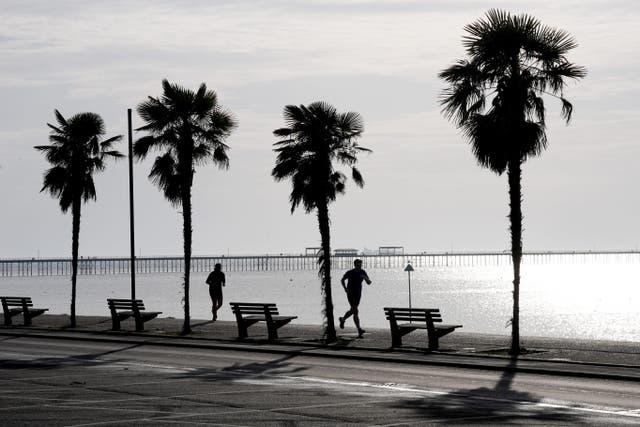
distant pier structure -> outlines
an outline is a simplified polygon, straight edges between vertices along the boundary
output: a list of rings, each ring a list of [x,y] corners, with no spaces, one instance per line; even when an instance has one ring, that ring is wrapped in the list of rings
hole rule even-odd
[[[511,257],[509,252],[483,252],[405,253],[397,247],[372,254],[355,253],[353,249],[337,252],[332,255],[332,265],[334,269],[342,270],[351,268],[355,257],[362,259],[364,268],[373,269],[403,269],[409,261],[416,268],[465,267],[511,265]],[[317,249],[313,248],[304,254],[289,254],[234,256],[192,256],[192,272],[210,272],[216,263],[221,263],[224,271],[273,271],[316,270],[318,258]],[[524,252],[523,264],[620,263],[640,263],[640,251],[577,251],[559,252],[548,251],[544,252]],[[0,277],[41,276],[62,276],[71,274],[71,260],[67,258],[53,258],[49,259],[0,259]],[[78,274],[85,275],[130,274],[131,260],[122,256],[112,258],[80,258],[78,266]],[[181,273],[184,269],[183,257],[136,257],[136,274],[163,273]]]

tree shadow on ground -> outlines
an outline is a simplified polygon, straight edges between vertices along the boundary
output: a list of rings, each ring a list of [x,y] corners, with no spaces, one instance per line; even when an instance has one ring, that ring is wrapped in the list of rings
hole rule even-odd
[[[209,321],[203,321],[199,323],[195,323],[191,324],[192,329],[193,328],[201,326],[203,326],[215,323],[215,321],[211,320],[207,320]]]
[[[355,336],[338,335],[334,341],[327,341],[326,337],[306,339],[304,340],[307,342],[319,345],[319,346],[326,347],[330,348],[335,347],[339,349],[341,347],[348,347],[359,342],[361,340]]]
[[[117,363],[125,359],[116,359],[102,360],[99,358],[109,355],[132,349],[140,346],[143,344],[134,344],[129,346],[98,353],[93,353],[60,357],[42,357],[29,360],[0,359],[0,368],[8,370],[13,369],[57,369],[82,366],[86,367]]]
[[[296,357],[296,354],[288,354],[276,359],[263,362],[236,363],[220,369],[202,368],[191,369],[187,372],[179,374],[176,378],[184,379],[182,378],[199,379],[205,381],[229,380],[244,379],[262,379],[273,378],[279,376],[287,376],[299,373],[309,369],[301,366],[293,367],[288,361]]]
[[[567,408],[542,405],[542,398],[531,393],[512,389],[512,384],[516,374],[517,359],[512,358],[509,365],[493,388],[481,387],[482,388],[456,390],[440,395],[418,398],[406,399],[393,404],[393,408],[412,409],[425,418],[425,421],[452,424],[467,423],[493,425],[519,423],[541,423],[550,422],[566,424],[582,423],[586,422],[579,415]]]
[[[238,372],[245,373],[252,376],[263,375],[267,374],[272,375],[288,375],[301,372],[308,368],[302,367],[294,367],[289,363],[286,362],[296,357],[296,354],[287,354],[277,359],[263,362],[236,363],[231,366],[222,369],[222,372]]]

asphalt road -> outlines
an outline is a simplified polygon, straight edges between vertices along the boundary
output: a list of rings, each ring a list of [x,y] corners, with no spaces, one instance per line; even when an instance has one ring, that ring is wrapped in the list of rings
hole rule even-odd
[[[485,424],[559,425],[576,424],[640,424],[640,383],[443,367],[236,351],[124,344],[26,337],[0,337],[0,424],[4,426],[19,425],[217,425],[236,426],[259,425],[372,425]]]

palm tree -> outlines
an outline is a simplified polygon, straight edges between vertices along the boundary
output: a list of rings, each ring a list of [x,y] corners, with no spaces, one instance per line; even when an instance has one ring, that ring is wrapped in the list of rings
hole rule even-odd
[[[334,107],[324,102],[314,102],[307,106],[299,106],[289,105],[284,108],[284,119],[287,126],[274,131],[274,135],[281,139],[274,144],[274,151],[278,153],[275,167],[272,171],[272,175],[277,182],[290,177],[292,184],[292,190],[290,198],[292,214],[301,203],[307,214],[316,209],[321,240],[321,252],[318,260],[322,294],[324,295],[325,338],[330,342],[336,339],[331,288],[331,257],[329,204],[335,200],[337,195],[344,193],[346,178],[344,174],[334,169],[334,162],[351,167],[353,181],[361,188],[364,184],[362,176],[355,166],[358,152],[371,152],[357,144],[356,140],[364,131],[362,117],[356,112],[338,113]]]
[[[528,15],[515,15],[494,9],[489,11],[484,18],[466,26],[463,41],[468,56],[438,74],[448,85],[440,99],[444,114],[463,130],[471,145],[474,154],[479,164],[498,174],[507,172],[509,185],[511,248],[513,267],[513,306],[511,355],[520,354],[519,315],[520,268],[522,255],[521,166],[530,157],[540,155],[546,146],[544,94],[559,98],[562,105],[561,116],[569,123],[573,109],[572,104],[563,96],[567,79],[579,79],[586,76],[585,68],[570,63],[565,55],[578,44],[567,32],[542,25],[537,19]]]
[[[163,95],[159,98],[150,97],[138,105],[137,111],[146,124],[136,130],[145,131],[149,134],[137,140],[134,146],[134,153],[137,158],[144,158],[152,149],[163,152],[154,161],[149,177],[163,192],[167,200],[173,205],[182,207],[183,223],[184,270],[184,309],[185,315],[182,334],[190,334],[190,298],[189,293],[192,238],[192,210],[191,191],[196,166],[211,162],[221,168],[227,169],[229,164],[227,152],[228,148],[224,141],[237,125],[233,116],[219,105],[216,92],[209,90],[203,82],[195,92],[176,84],[171,84],[166,79],[162,81]]]
[[[76,327],[75,308],[80,224],[82,203],[92,199],[96,200],[96,191],[93,178],[94,173],[105,169],[105,159],[109,157],[118,158],[124,156],[119,152],[112,149],[113,143],[122,139],[122,135],[115,136],[104,140],[105,128],[102,118],[97,114],[89,112],[77,114],[66,120],[59,111],[55,110],[57,126],[47,123],[51,130],[49,137],[51,145],[33,147],[44,153],[47,160],[53,166],[44,173],[44,182],[41,192],[47,191],[54,197],[58,198],[61,210],[65,214],[71,207],[72,219],[72,284],[70,318],[70,327]]]

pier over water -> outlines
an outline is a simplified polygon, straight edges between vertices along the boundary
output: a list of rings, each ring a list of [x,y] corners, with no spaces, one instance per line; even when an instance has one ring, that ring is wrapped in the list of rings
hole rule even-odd
[[[511,255],[507,252],[430,253],[422,252],[391,255],[357,255],[363,262],[363,268],[402,269],[410,262],[414,268],[443,267],[471,267],[511,265]],[[318,258],[314,255],[280,255],[231,256],[193,256],[191,262],[191,272],[210,272],[216,263],[221,263],[224,271],[275,271],[314,270],[318,268],[317,262]],[[585,251],[559,252],[547,251],[543,252],[524,252],[522,264],[585,263],[640,263],[640,251],[603,251],[599,252]],[[71,260],[67,258],[52,258],[48,259],[0,259],[0,277],[45,276],[60,276],[71,275]],[[131,263],[129,258],[121,257],[105,258],[82,258],[78,260],[78,275],[90,275],[130,274]],[[184,271],[184,261],[182,257],[136,257],[136,274],[163,273],[180,273]],[[333,255],[332,260],[332,268],[341,270],[350,268],[356,256]]]

